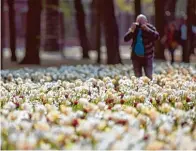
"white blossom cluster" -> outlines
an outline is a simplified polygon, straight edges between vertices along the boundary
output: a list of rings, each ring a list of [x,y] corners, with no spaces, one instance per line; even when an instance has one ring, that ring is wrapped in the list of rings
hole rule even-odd
[[[52,149],[97,149],[112,150],[116,149],[129,150],[137,150],[144,149],[151,150],[178,149],[182,150],[187,149],[192,150],[196,150],[196,71],[195,66],[187,66],[179,65],[171,66],[164,64],[155,65],[155,73],[152,81],[146,77],[137,78],[133,75],[132,68],[126,65],[105,66],[107,65],[95,66],[91,65],[63,66],[59,68],[36,69],[27,69],[11,71],[7,70],[2,71],[0,83],[0,103],[1,107],[0,112],[1,136],[0,145],[2,150],[13,149],[17,149],[21,150],[25,149],[43,149],[47,150]]]

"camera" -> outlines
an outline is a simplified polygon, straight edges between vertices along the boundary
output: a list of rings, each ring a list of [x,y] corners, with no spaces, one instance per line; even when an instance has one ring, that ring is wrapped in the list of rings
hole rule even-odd
[[[137,28],[141,28],[141,24],[139,23],[135,26],[137,26]]]

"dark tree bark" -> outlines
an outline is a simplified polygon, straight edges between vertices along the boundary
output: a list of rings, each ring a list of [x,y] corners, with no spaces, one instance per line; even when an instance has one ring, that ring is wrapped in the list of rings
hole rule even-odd
[[[163,37],[164,35],[164,24],[165,26],[164,14],[165,12],[164,11],[165,1],[161,0],[155,0],[155,23],[157,30],[160,34],[160,37]],[[165,45],[161,44],[160,40],[156,42],[155,58],[158,59],[166,60],[165,59],[164,52],[164,46]]]
[[[193,11],[196,10],[196,1],[193,1],[193,5],[192,8],[193,6],[192,11],[192,16],[193,14],[192,18],[193,17],[192,23],[195,27],[196,25],[196,18],[195,20],[196,16],[196,13]]]
[[[60,49],[59,42],[58,44],[59,37],[59,33],[60,27],[59,22],[60,16],[58,10],[59,4],[59,0],[46,0],[46,7],[45,11],[46,19],[46,34],[45,38],[44,49],[47,51],[59,51]]]
[[[121,63],[121,61],[119,49],[119,37],[118,28],[114,12],[114,4],[113,0],[106,0],[108,1],[103,0],[99,0],[99,1],[101,4],[101,19],[103,22],[105,37],[107,52],[107,63],[110,64],[116,64]]]
[[[193,39],[192,34],[192,24],[194,23],[195,17],[194,19],[195,13],[195,7],[196,3],[195,0],[188,0],[187,5],[187,18],[188,16],[187,21],[187,35],[186,46],[186,50],[183,51],[183,61],[187,63],[191,62],[190,61],[190,55],[192,47],[191,48]]]
[[[11,57],[11,61],[17,61],[16,56],[16,52],[15,54],[16,48],[16,36],[15,21],[15,11],[14,4],[14,0],[8,0],[7,3],[8,1],[9,13],[9,35],[10,41]]]
[[[170,15],[167,16],[165,13],[165,17],[167,21],[167,22],[171,22],[171,21],[175,20],[175,12],[176,4],[177,0],[167,0],[165,1],[165,5],[166,5],[164,9],[166,10],[164,11],[169,11]]]
[[[76,15],[76,21],[78,32],[80,43],[80,44],[82,48],[83,54],[83,58],[89,58],[88,51],[89,53],[89,48],[87,34],[85,24],[85,15],[84,10],[82,5],[81,0],[75,0],[74,3],[75,8],[76,12],[75,17]]]
[[[60,36],[59,34],[60,40],[60,45],[59,45],[61,53],[63,57],[64,59],[65,57],[64,52],[64,48],[65,44],[64,46],[65,42],[65,29],[64,16],[63,12],[60,12],[59,16],[60,22]]]
[[[96,43],[97,57],[97,63],[101,63],[101,49],[100,51],[101,43],[101,25],[100,10],[101,10],[99,0],[92,0],[94,1],[96,6],[95,13],[96,15],[95,16],[96,30],[96,35],[95,33],[96,37]]]
[[[92,0],[92,2],[90,4],[91,11],[90,16],[91,21],[90,30],[90,35],[89,33],[90,37],[91,40],[90,41],[90,48],[91,50],[95,50],[96,48],[96,35],[95,37],[96,33],[96,14],[97,16],[96,11],[96,0]]]
[[[141,15],[141,0],[135,0],[135,19],[140,13]]]
[[[4,7],[4,0],[2,0],[1,3],[1,69],[3,69],[3,55],[4,41],[4,15],[3,11]]]
[[[27,21],[26,41],[26,53],[24,58],[21,63],[24,64],[40,64],[39,50],[40,46],[40,31],[41,13],[41,1],[39,0],[28,0],[28,6]]]

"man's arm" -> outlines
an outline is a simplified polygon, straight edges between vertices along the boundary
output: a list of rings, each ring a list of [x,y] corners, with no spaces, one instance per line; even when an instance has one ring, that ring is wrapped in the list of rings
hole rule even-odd
[[[142,25],[142,27],[147,33],[148,31],[149,37],[149,38],[153,40],[154,41],[158,40],[160,37],[159,33],[157,32],[156,28],[150,25]]]
[[[133,38],[134,31],[130,29],[129,30],[126,34],[125,33],[124,40],[126,42],[127,42]]]
[[[129,31],[125,34],[124,39],[125,42],[127,42],[132,39],[137,25],[138,24],[134,22],[134,24],[133,22],[130,29],[129,27]]]

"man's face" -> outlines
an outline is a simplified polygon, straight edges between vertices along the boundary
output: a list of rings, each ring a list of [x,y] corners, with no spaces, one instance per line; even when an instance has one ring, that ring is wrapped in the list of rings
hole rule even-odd
[[[140,24],[141,25],[148,23],[147,22],[147,21],[146,17],[142,16],[138,16],[136,20],[136,22]]]

